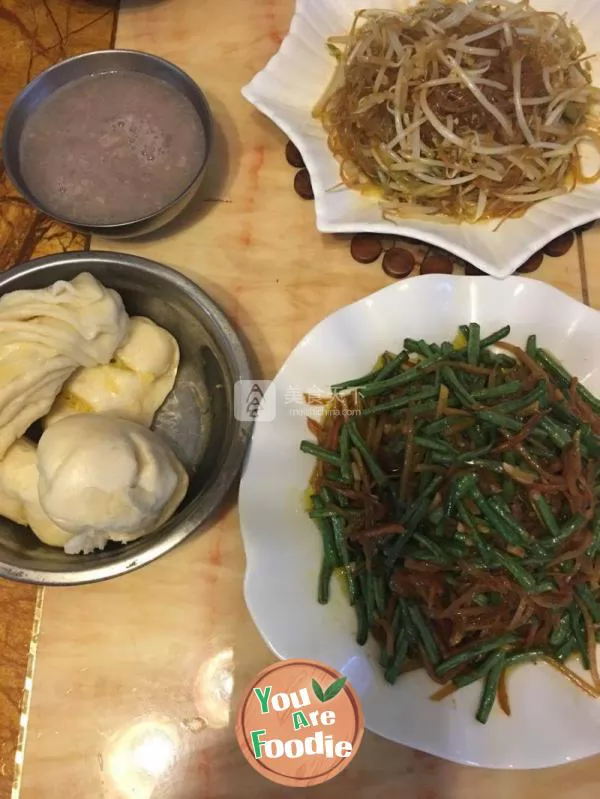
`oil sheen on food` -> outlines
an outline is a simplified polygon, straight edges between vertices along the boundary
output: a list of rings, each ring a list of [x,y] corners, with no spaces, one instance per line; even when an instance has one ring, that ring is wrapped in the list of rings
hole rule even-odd
[[[142,218],[160,210],[180,195],[193,180],[204,161],[206,142],[201,123],[190,101],[178,91],[159,79],[138,72],[120,72],[84,77],[65,86],[40,105],[27,122],[22,137],[20,156],[23,177],[40,203],[55,215],[83,224],[119,224]]]

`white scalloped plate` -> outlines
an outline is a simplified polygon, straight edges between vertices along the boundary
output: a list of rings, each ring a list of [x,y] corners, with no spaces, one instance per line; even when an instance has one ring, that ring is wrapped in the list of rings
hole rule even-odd
[[[333,72],[334,60],[326,51],[325,42],[330,35],[345,33],[350,27],[355,11],[362,7],[397,8],[415,4],[410,0],[298,0],[289,31],[278,52],[242,91],[247,100],[279,126],[300,150],[311,177],[315,198],[317,230],[327,233],[349,233],[361,231],[412,237],[446,249],[495,277],[505,277],[515,271],[525,260],[555,237],[570,229],[596,219],[600,209],[600,184],[579,187],[574,193],[537,204],[523,218],[507,221],[495,232],[495,222],[473,225],[411,220],[394,223],[383,219],[377,202],[349,189],[327,190],[339,183],[338,164],[328,149],[326,137],[321,125],[311,117],[312,108],[324,90]],[[600,0],[534,0],[534,6],[540,10],[566,12],[584,33],[588,52],[600,53]],[[593,171],[599,159],[590,153],[585,164],[586,173]],[[594,65],[594,81],[600,85],[600,64],[597,59]]]
[[[275,420],[256,422],[240,489],[240,518],[247,559],[245,598],[256,625],[275,654],[282,658],[309,658],[325,662],[347,675],[361,698],[367,727],[386,738],[457,762],[493,768],[540,768],[569,762],[600,752],[600,702],[589,698],[546,664],[521,666],[509,678],[512,717],[506,717],[495,707],[485,727],[474,720],[481,685],[471,685],[438,704],[428,700],[436,686],[423,671],[407,674],[392,688],[383,680],[375,645],[359,646],[355,643],[355,615],[335,580],[329,606],[317,605],[316,590],[321,554],[320,534],[304,510],[304,493],[314,461],[299,451],[300,441],[307,436],[305,409],[295,403],[299,392],[329,385],[368,372],[379,352],[400,348],[405,336],[435,341],[451,339],[458,325],[477,320],[487,334],[509,322],[512,326],[511,341],[523,344],[531,331],[594,391],[600,389],[600,353],[594,345],[600,338],[600,314],[541,282],[515,277],[499,282],[490,278],[425,276],[398,283],[341,310],[321,322],[296,347],[266,393],[266,407],[272,400],[276,411]]]

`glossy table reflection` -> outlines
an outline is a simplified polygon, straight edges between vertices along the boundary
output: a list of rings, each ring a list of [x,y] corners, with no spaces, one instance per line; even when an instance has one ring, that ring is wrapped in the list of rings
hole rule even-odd
[[[111,799],[221,799],[295,796],[295,792],[267,783],[243,761],[233,734],[233,719],[242,690],[256,672],[273,660],[245,609],[242,593],[244,562],[234,495],[211,530],[141,571],[98,586],[45,590],[20,795],[26,799],[61,799],[65,796]],[[148,50],[173,61],[189,72],[207,93],[217,121],[217,152],[204,194],[169,230],[141,241],[117,245],[95,239],[92,247],[121,249],[160,260],[191,276],[225,308],[250,346],[257,360],[257,375],[272,376],[304,333],[331,311],[391,282],[378,265],[360,266],[349,257],[347,241],[317,234],[312,204],[301,200],[292,191],[293,172],[284,160],[285,137],[243,101],[239,90],[275,51],[289,24],[293,0],[138,0],[124,1],[120,13],[116,46]],[[532,799],[587,799],[598,791],[600,758],[542,772],[502,773],[462,768],[367,735],[351,767],[331,783],[312,790],[311,797],[412,797],[416,799],[501,799],[512,793]],[[591,266],[600,231],[590,231],[562,259],[547,259],[535,276],[553,283],[573,296],[600,307],[600,277]]]

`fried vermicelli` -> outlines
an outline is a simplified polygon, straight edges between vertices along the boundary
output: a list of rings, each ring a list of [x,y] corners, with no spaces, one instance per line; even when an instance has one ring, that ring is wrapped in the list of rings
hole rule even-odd
[[[443,215],[451,221],[471,222],[520,216],[534,203],[569,192],[578,185],[597,181],[600,171],[585,175],[581,163],[581,146],[588,142],[597,151],[600,142],[595,106],[600,95],[592,83],[589,59],[581,32],[562,15],[534,10],[528,0],[513,2],[481,0],[424,0],[406,11],[360,10],[348,35],[330,37],[328,46],[338,63],[333,79],[312,113],[327,130],[329,147],[340,163],[341,181],[350,188],[377,192],[386,218]]]

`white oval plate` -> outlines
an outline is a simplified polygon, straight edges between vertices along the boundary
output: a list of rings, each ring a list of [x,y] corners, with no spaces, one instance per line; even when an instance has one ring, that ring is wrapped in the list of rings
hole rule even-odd
[[[298,0],[289,31],[278,52],[242,91],[245,98],[281,128],[300,150],[311,177],[315,198],[317,230],[327,233],[350,233],[360,231],[411,237],[444,248],[489,274],[499,278],[511,274],[529,257],[558,235],[597,218],[600,205],[600,184],[580,187],[573,193],[536,204],[523,218],[507,221],[495,232],[496,222],[476,224],[456,224],[406,219],[396,223],[384,220],[376,201],[346,188],[329,191],[340,181],[338,164],[329,150],[326,135],[320,123],[312,118],[312,109],[326,87],[334,69],[334,60],[327,52],[325,42],[330,35],[345,33],[350,28],[355,11],[362,8],[400,8],[415,4],[415,0]],[[566,13],[584,34],[588,52],[600,52],[600,0],[532,0],[536,9]],[[589,154],[584,163],[586,174],[592,173],[600,162],[596,154]],[[600,86],[600,61],[592,61],[595,83]]]
[[[405,675],[392,687],[383,680],[376,645],[358,646],[355,641],[355,616],[335,579],[329,606],[321,606],[316,602],[317,580],[321,557],[320,535],[304,509],[304,496],[314,459],[299,452],[300,441],[306,437],[306,408],[301,403],[301,392],[328,389],[331,384],[367,373],[382,350],[399,350],[405,337],[435,341],[452,339],[459,325],[477,320],[486,334],[510,323],[512,330],[510,340],[523,345],[528,334],[536,332],[539,343],[554,352],[570,370],[594,390],[600,389],[600,354],[595,345],[600,338],[600,314],[541,282],[515,276],[502,282],[489,278],[424,276],[397,283],[339,311],[322,321],[298,344],[265,394],[265,402],[255,427],[240,489],[240,518],[247,559],[245,598],[254,620],[269,646],[281,658],[307,658],[322,661],[345,673],[361,697],[367,728],[387,738],[459,763],[495,768],[540,768],[572,761],[600,752],[600,701],[592,700],[546,664],[520,666],[509,677],[512,717],[506,717],[495,707],[485,727],[473,719],[482,685],[471,685],[438,704],[428,699],[436,687],[423,671]]]

